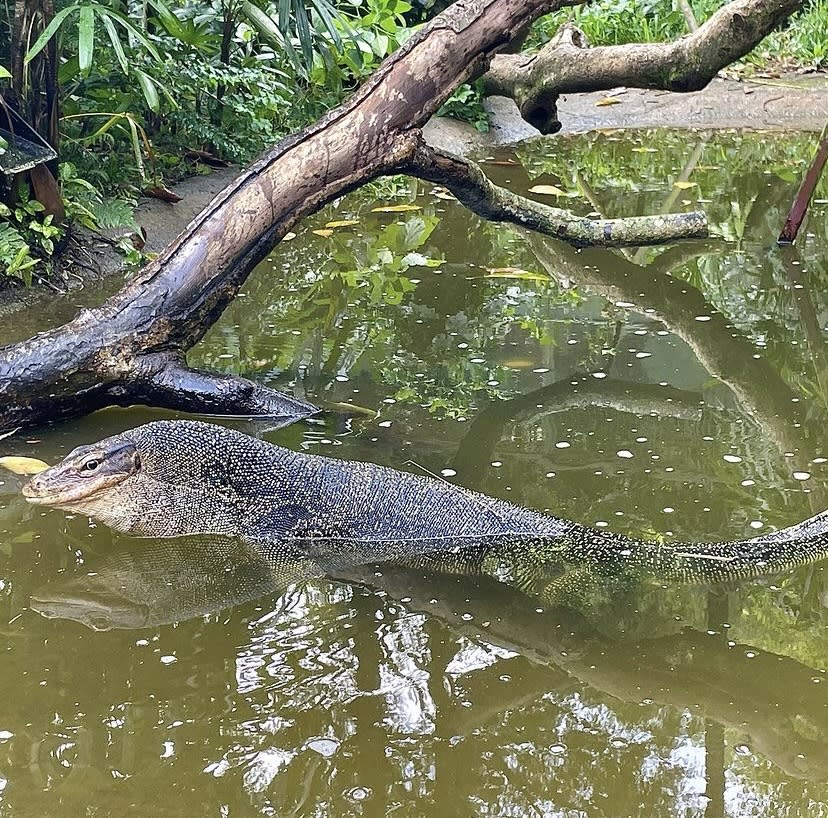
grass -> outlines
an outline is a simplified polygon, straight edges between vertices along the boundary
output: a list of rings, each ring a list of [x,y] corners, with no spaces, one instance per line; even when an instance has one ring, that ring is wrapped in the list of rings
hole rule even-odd
[[[535,46],[548,42],[563,23],[571,21],[583,31],[591,45],[607,45],[637,42],[660,42],[673,40],[687,33],[686,23],[681,13],[670,0],[599,0],[595,3],[541,18],[533,28],[530,43]],[[817,68],[828,68],[828,0],[810,0],[802,11],[793,17],[783,30],[774,32],[744,58],[744,62],[757,66],[765,66],[779,61]],[[724,4],[723,0],[691,0],[691,5],[700,24]]]

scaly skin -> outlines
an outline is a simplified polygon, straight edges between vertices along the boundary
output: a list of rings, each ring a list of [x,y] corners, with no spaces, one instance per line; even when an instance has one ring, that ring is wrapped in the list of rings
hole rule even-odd
[[[194,534],[220,534],[259,542],[292,541],[304,554],[331,568],[388,561],[465,573],[487,573],[557,602],[593,571],[617,577],[651,577],[688,582],[718,582],[780,571],[828,556],[828,513],[772,534],[743,541],[683,544],[635,540],[542,514],[444,482],[367,463],[342,461],[294,452],[219,426],[189,421],[163,421],[147,424],[73,451],[61,463],[35,476],[22,490],[29,502],[86,514],[125,534],[166,538]]]

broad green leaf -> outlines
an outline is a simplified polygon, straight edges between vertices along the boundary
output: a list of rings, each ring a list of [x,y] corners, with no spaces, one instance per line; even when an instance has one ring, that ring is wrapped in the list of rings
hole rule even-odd
[[[95,25],[94,12],[92,6],[82,6],[80,10],[78,24],[78,52],[80,69],[82,74],[87,74],[91,68],[94,48],[94,31]]]
[[[160,108],[160,102],[156,86],[154,82],[146,73],[139,69],[136,69],[135,73],[148,106],[152,111],[157,113]],[[131,126],[135,124],[130,121]]]
[[[283,34],[285,39],[287,40],[290,26],[290,18],[291,0],[279,0],[278,11],[278,28]]]
[[[323,25],[337,47],[342,49],[342,41],[335,24],[334,17],[344,22],[335,9],[324,0],[313,0],[313,6],[322,21]]]
[[[132,37],[139,41],[144,48],[150,53],[157,62],[162,63],[163,61],[157,49],[147,37],[127,19],[122,15],[102,6],[96,4],[94,7],[100,16],[106,15],[123,27]]]
[[[38,459],[22,456],[7,456],[5,457],[0,457],[0,466],[16,474],[23,475],[30,475],[37,474],[49,468],[48,464]]]
[[[129,74],[129,64],[124,51],[123,46],[113,23],[109,16],[105,15],[101,15],[101,20],[106,30],[115,52],[116,56],[124,74]]]
[[[4,66],[0,65],[0,79],[9,78],[12,76],[10,72]]]
[[[68,15],[78,10],[79,4],[73,4],[57,13],[49,24],[25,55],[23,64],[27,64],[39,54],[59,28]]]
[[[297,31],[304,60],[306,65],[309,67],[313,64],[313,39],[306,9],[302,6],[297,6],[296,11],[296,15]]]

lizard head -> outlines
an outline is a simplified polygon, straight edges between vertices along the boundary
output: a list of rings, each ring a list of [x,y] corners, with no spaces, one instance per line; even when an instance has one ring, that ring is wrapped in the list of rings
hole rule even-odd
[[[36,475],[22,489],[29,503],[62,509],[91,517],[120,532],[138,536],[170,537],[194,533],[235,534],[249,515],[250,506],[264,489],[274,469],[268,466],[276,449],[240,433],[210,424],[188,421],[158,421],[128,430],[89,446],[77,447],[60,463]]]
[[[98,506],[101,500],[113,495],[115,488],[132,478],[141,471],[141,458],[137,448],[133,442],[121,436],[115,436],[89,446],[82,446],[75,449],[58,464],[34,476],[21,490],[31,504],[51,506],[93,515],[92,508]]]

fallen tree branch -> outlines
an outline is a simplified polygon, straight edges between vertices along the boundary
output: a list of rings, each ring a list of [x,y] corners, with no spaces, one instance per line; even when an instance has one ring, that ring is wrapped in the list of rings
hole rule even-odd
[[[561,240],[577,247],[588,246],[617,247],[651,245],[684,238],[702,238],[707,236],[707,221],[704,213],[699,211],[613,219],[592,219],[540,203],[514,193],[491,182],[478,165],[464,158],[431,147],[420,141],[411,157],[400,166],[400,171],[447,187],[466,207],[486,219],[512,223]]]
[[[716,12],[692,34],[670,43],[634,44],[590,48],[580,31],[570,26],[563,27],[551,41],[534,55],[501,54],[495,57],[483,81],[486,94],[508,96],[514,99],[524,119],[543,133],[553,133],[560,129],[557,114],[557,99],[560,94],[604,90],[622,86],[687,92],[702,89],[723,68],[748,53],[772,30],[802,6],[802,0],[733,0]]]
[[[346,103],[331,111],[311,127],[280,142],[221,192],[166,251],[100,307],[84,311],[69,324],[0,350],[0,430],[20,425],[30,426],[115,403],[149,403],[180,408],[204,408],[203,398],[210,410],[255,415],[265,405],[297,418],[308,414],[314,407],[286,396],[280,405],[276,391],[250,387],[250,382],[181,369],[187,350],[200,340],[237,293],[251,271],[297,222],[337,197],[401,165],[416,149],[420,128],[461,83],[486,71],[491,57],[540,15],[581,0],[460,0],[413,35]]]

